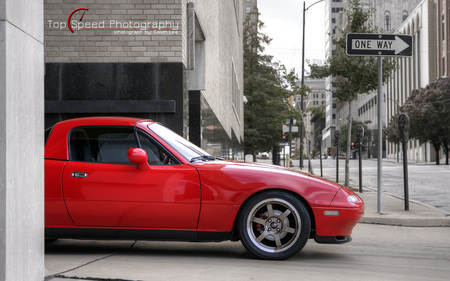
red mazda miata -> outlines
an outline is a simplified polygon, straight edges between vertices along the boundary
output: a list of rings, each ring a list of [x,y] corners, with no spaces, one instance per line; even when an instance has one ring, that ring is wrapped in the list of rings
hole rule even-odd
[[[46,131],[45,158],[45,235],[47,239],[67,238],[94,239],[176,240],[183,241],[211,241],[240,240],[248,251],[261,259],[286,259],[298,253],[310,237],[319,243],[343,243],[351,241],[351,231],[363,215],[364,209],[363,201],[351,191],[341,186],[316,177],[276,166],[225,161],[213,156],[156,122],[132,118],[106,117],[93,117],[68,120],[58,123]]]

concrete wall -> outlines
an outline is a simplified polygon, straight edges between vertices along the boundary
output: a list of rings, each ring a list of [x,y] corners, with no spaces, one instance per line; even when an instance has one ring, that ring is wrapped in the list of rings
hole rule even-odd
[[[44,73],[43,30],[42,26],[43,18],[43,2],[38,0],[0,0],[0,124],[1,128],[0,141],[0,280],[12,280],[16,281],[29,280],[43,280],[44,272],[44,180],[43,158],[44,140],[43,132],[44,126]]]
[[[205,34],[204,49],[205,47],[205,82],[206,90],[201,92],[214,112],[230,138],[233,132],[239,141],[243,140],[243,78],[243,1],[202,1],[194,0],[190,1],[182,0],[185,2],[193,2],[196,14]]]

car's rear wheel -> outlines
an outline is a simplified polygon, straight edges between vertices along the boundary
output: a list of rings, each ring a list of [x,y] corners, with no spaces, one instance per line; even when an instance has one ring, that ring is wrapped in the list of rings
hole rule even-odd
[[[239,219],[239,232],[242,243],[249,252],[262,259],[270,259],[279,260],[286,259],[295,255],[304,247],[310,235],[311,227],[311,222],[308,211],[302,202],[296,197],[288,192],[278,191],[268,191],[257,195],[249,200],[242,209]]]

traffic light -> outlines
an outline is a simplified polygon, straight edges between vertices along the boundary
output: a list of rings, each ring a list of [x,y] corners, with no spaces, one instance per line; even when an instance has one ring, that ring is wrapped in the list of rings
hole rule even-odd
[[[282,135],[282,140],[283,142],[287,142],[288,140],[288,127],[287,125],[283,125],[282,130],[283,134]]]

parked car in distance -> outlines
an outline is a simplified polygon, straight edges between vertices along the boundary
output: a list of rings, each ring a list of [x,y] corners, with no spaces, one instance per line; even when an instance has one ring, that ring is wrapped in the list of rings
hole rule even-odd
[[[267,152],[260,152],[262,153],[258,153],[257,156],[258,159],[269,159],[269,153]]]
[[[111,117],[91,117],[62,121],[46,130],[45,157],[45,235],[47,239],[122,239],[145,240],[208,241],[240,240],[247,250],[258,258],[280,260],[295,256],[310,238],[319,243],[345,243],[351,241],[351,231],[363,215],[364,209],[363,201],[351,191],[341,186],[314,176],[278,166],[227,161],[209,154],[157,122],[133,118]]]

